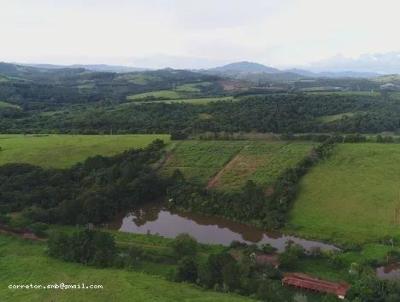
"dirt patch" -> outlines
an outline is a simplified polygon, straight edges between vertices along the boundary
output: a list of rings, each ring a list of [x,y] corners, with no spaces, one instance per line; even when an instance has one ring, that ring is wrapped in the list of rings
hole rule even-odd
[[[25,239],[39,241],[45,241],[46,239],[38,237],[33,233],[26,230],[18,230],[14,229],[4,226],[0,226],[0,233],[2,234],[6,234],[21,237],[19,238]]]
[[[209,189],[213,188],[219,185],[220,184],[220,180],[223,174],[227,171],[228,171],[238,163],[241,161],[242,157],[240,154],[238,154],[235,156],[211,179],[210,180],[206,188]]]

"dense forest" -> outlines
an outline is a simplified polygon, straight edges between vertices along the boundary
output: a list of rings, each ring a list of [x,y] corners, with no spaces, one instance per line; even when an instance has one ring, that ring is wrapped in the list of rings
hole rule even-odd
[[[398,131],[400,127],[400,101],[397,93],[388,91],[374,92],[379,90],[378,82],[365,79],[318,79],[280,84],[271,88],[268,83],[261,87],[254,87],[244,81],[240,82],[240,89],[228,88],[224,86],[234,86],[230,80],[196,72],[169,69],[128,73],[94,72],[81,68],[47,69],[0,63],[0,133],[7,133],[179,133],[184,136],[206,132],[249,132],[300,133],[310,132],[367,133],[378,133],[386,131]],[[186,84],[195,85],[198,83],[207,83],[181,94],[182,100],[192,97],[231,96],[234,100],[213,102],[197,105],[188,103],[138,102],[129,101],[127,97],[145,92],[164,91],[179,95],[179,88]],[[317,93],[307,90],[314,87],[317,92],[320,87],[335,87],[345,91],[339,92],[334,89],[329,92]],[[150,97],[144,99],[158,100],[159,97]]]
[[[181,132],[187,135],[205,132],[263,132],[286,133],[305,133],[310,132],[377,133],[385,131],[397,131],[400,127],[400,101],[394,98],[384,99],[372,96],[344,95],[280,94],[259,96],[249,96],[236,101],[222,101],[201,105],[197,105],[178,103],[174,104],[156,103],[112,105],[105,106],[99,105],[80,105],[48,114],[37,114],[24,116],[20,111],[15,112],[17,118],[5,117],[0,120],[0,131],[4,133],[143,133],[168,133]],[[326,122],[323,118],[338,115],[334,120]]]
[[[8,213],[22,210],[23,216],[33,222],[72,224],[101,223],[109,221],[122,211],[129,210],[144,202],[154,200],[162,196],[164,186],[163,182],[157,175],[152,166],[160,160],[163,153],[164,142],[157,140],[144,149],[134,149],[112,157],[95,156],[89,158],[83,162],[68,169],[44,169],[40,167],[26,164],[7,164],[0,167],[0,213]]]

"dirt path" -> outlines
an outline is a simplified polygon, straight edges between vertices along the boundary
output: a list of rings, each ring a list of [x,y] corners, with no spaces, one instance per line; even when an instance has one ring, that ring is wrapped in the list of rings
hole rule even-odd
[[[2,226],[0,226],[0,234],[6,234],[10,235],[17,236],[23,239],[26,239],[38,241],[46,241],[46,239],[38,237],[34,233],[30,232],[22,232],[10,229],[10,228]]]
[[[228,161],[226,165],[216,174],[210,179],[208,183],[206,188],[209,189],[211,189],[217,186],[223,174],[233,166],[239,161],[240,161],[240,155],[241,151],[247,146],[245,146],[239,150],[233,157],[230,161]]]

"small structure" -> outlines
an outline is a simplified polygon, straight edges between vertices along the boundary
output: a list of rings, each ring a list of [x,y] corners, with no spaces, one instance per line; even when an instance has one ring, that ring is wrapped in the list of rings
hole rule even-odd
[[[282,280],[282,284],[292,286],[298,288],[309,290],[322,293],[334,294],[340,299],[344,299],[350,286],[349,284],[343,282],[337,283],[323,280],[309,276],[305,274],[299,273],[287,273]]]
[[[274,268],[278,268],[280,263],[279,260],[279,255],[277,254],[257,254],[259,255],[255,255],[255,262],[260,265],[268,265],[268,264],[274,267]]]

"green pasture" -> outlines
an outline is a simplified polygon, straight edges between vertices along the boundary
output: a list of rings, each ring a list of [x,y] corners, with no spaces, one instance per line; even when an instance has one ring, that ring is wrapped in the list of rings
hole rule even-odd
[[[384,144],[364,143],[362,144],[339,144],[331,157],[315,167],[301,180],[299,193],[290,215],[289,228],[302,235],[331,240],[354,243],[362,243],[376,241],[385,238],[395,238],[400,239],[400,144]]]
[[[110,156],[133,148],[141,148],[146,146],[154,140],[160,138],[166,143],[170,140],[168,135],[0,135],[0,165],[7,163],[28,163],[45,167],[66,168],[78,162],[83,161],[88,157],[96,155]]]

